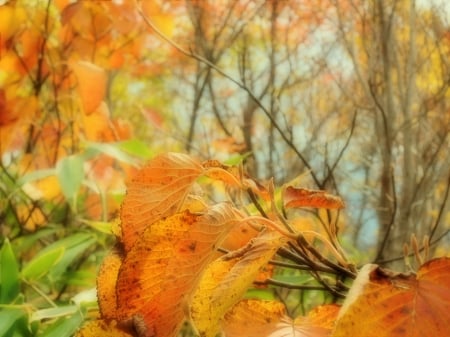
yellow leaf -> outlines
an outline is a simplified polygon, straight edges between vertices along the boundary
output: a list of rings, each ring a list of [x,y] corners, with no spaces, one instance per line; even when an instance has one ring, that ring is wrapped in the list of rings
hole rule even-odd
[[[15,34],[17,30],[20,26],[26,19],[26,14],[23,8],[18,7],[14,7],[6,5],[2,5],[0,8],[0,49],[4,43]]]
[[[235,304],[241,299],[260,271],[274,255],[278,249],[285,241],[277,232],[265,232],[250,241],[248,245],[237,251],[232,252],[215,261],[208,266],[193,295],[190,310],[191,318],[200,335],[206,337],[214,337],[218,332],[221,317]]]
[[[37,206],[29,206],[24,204],[20,204],[17,208],[16,212],[20,222],[27,231],[33,232],[39,227],[43,226],[47,222],[47,218],[40,208]]]
[[[147,18],[152,21],[155,25],[164,35],[168,37],[172,37],[175,26],[174,19],[173,15],[170,15],[163,12],[161,6],[155,1],[142,1],[141,3],[143,11]]]
[[[75,337],[96,337],[100,336],[115,337],[132,337],[135,335],[125,330],[117,325],[116,321],[110,321],[108,322],[104,320],[93,320],[95,321],[90,321],[83,325],[81,329],[76,332]]]
[[[116,283],[120,267],[122,263],[123,256],[118,249],[113,249],[104,259],[98,273],[96,282],[97,284],[97,292],[99,308],[103,318],[108,320],[117,318],[117,308],[116,287]]]

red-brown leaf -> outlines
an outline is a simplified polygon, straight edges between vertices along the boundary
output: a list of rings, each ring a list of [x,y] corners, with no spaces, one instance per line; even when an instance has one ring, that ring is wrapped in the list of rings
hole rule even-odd
[[[296,188],[289,185],[284,191],[284,199],[285,207],[288,208],[311,207],[315,208],[338,209],[344,208],[345,204],[341,198],[325,192],[320,190],[313,190],[302,188]]]

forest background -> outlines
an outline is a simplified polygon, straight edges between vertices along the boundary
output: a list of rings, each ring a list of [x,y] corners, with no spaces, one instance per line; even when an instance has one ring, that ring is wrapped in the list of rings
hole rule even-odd
[[[343,198],[347,206],[339,215],[340,240],[357,265],[372,262],[404,270],[404,245],[412,236],[430,243],[430,256],[448,256],[450,243],[450,156],[450,115],[448,102],[450,79],[450,17],[445,2],[324,0],[306,1],[141,1],[137,7],[135,1],[3,0],[0,11],[0,236],[3,285],[6,279],[5,263],[13,252],[19,281],[9,293],[2,292],[2,308],[13,304],[13,310],[0,309],[0,319],[11,323],[0,330],[11,335],[56,334],[70,326],[76,329],[89,316],[98,266],[115,241],[110,229],[117,220],[128,179],[149,159],[167,151],[186,152],[202,160],[214,158],[231,165],[242,164],[248,175],[263,182],[272,178],[276,187],[286,184],[327,191]],[[306,212],[302,219],[311,225],[324,219],[321,212]],[[300,311],[318,303],[312,294],[295,310]],[[287,302],[292,290],[276,295]]]

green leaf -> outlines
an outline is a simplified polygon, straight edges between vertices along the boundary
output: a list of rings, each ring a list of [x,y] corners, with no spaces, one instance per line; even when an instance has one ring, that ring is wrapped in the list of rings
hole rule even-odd
[[[13,301],[19,294],[20,288],[19,266],[13,251],[10,242],[6,238],[0,251],[0,303],[7,304]]]
[[[70,265],[93,244],[97,241],[95,239],[91,234],[83,233],[77,233],[59,240],[55,242],[41,251],[41,253],[46,251],[60,248],[64,248],[64,253],[62,257],[52,268],[49,272],[49,275],[55,280],[61,276],[66,270],[69,265]]]
[[[234,166],[238,165],[242,163],[249,157],[252,155],[252,152],[247,152],[243,154],[239,154],[232,156],[225,161],[224,160],[224,164]]]
[[[3,309],[1,310],[0,311],[0,336],[11,336],[14,331],[14,325],[15,327],[17,321],[23,317],[27,314],[23,311],[18,309]]]
[[[26,174],[17,180],[17,185],[20,186],[24,185],[24,184],[32,182],[43,179],[56,174],[56,173],[55,169],[51,168],[52,169],[46,169],[36,170]]]
[[[111,235],[113,234],[112,230],[112,226],[111,222],[107,222],[90,220],[81,219],[80,222],[84,223],[88,225],[99,232]]]
[[[83,316],[79,310],[78,312],[73,315],[69,317],[63,317],[59,318],[56,322],[46,329],[39,337],[68,337],[73,336],[77,329],[79,328],[83,321]]]
[[[129,154],[120,148],[120,144],[119,146],[118,143],[102,143],[88,142],[86,145],[86,152],[102,153],[107,155],[122,162],[138,167],[140,162],[134,157]]]
[[[35,311],[31,316],[30,322],[31,321],[39,321],[43,319],[57,318],[59,317],[66,316],[74,314],[78,311],[78,306],[76,305],[71,305],[69,306],[62,306],[60,307],[43,309]]]
[[[147,160],[153,157],[154,154],[146,143],[136,139],[132,139],[124,141],[117,143],[117,144],[120,149],[133,156],[141,158]]]
[[[269,300],[275,300],[276,298],[273,288],[261,289],[252,288],[252,289],[247,290],[246,295],[245,293],[244,298],[254,299]]]
[[[65,247],[53,247],[53,249],[42,251],[38,254],[23,268],[22,273],[22,278],[29,280],[33,280],[35,281],[39,279],[50,271],[62,257],[65,251]]]
[[[79,155],[72,155],[63,158],[57,163],[56,170],[57,176],[63,193],[67,200],[74,200],[81,186],[84,176],[84,168],[83,170],[84,159]]]
[[[19,255],[19,257],[22,252],[28,251],[35,245],[37,241],[41,239],[52,235],[56,233],[59,230],[56,228],[50,228],[46,227],[37,231],[34,233],[26,235],[23,235],[14,240],[14,242],[15,252]]]

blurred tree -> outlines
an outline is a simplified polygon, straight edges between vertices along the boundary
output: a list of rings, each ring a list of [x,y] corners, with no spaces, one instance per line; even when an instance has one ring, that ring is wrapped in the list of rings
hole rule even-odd
[[[279,182],[300,176],[301,184],[330,189],[345,195],[349,203],[348,227],[356,244],[373,245],[372,258],[378,261],[401,258],[403,245],[412,233],[439,241],[449,231],[445,216],[448,212],[449,163],[444,153],[449,144],[449,115],[445,101],[448,88],[447,39],[444,9],[429,6],[418,8],[415,2],[375,1],[364,3],[349,1],[282,2],[243,1],[187,1],[186,16],[179,19],[182,29],[173,35],[172,46],[191,58],[174,65],[173,75],[184,82],[176,84],[173,108],[181,117],[178,127],[185,136],[185,149],[203,156],[218,156],[222,159],[233,154],[252,153],[246,160],[248,171],[262,179],[272,177]]]

